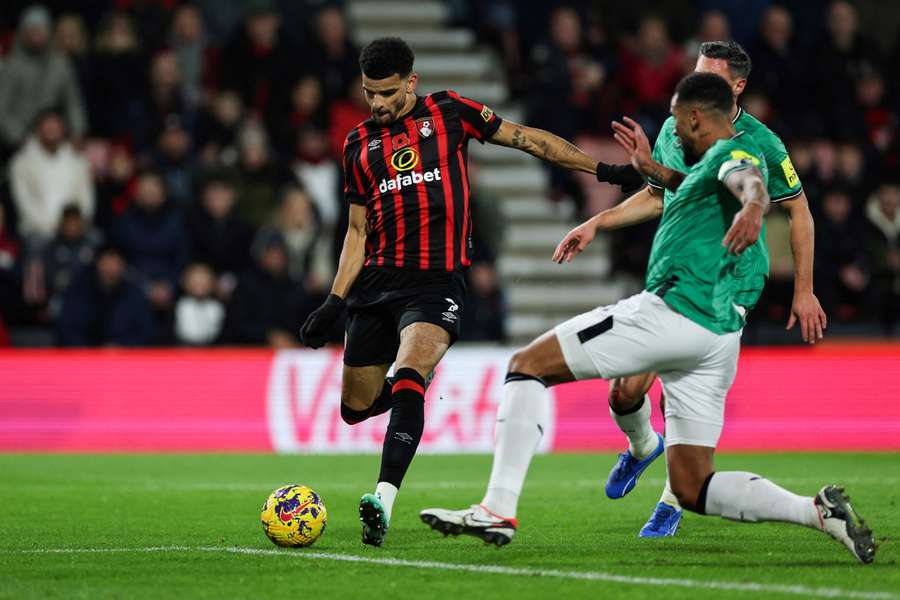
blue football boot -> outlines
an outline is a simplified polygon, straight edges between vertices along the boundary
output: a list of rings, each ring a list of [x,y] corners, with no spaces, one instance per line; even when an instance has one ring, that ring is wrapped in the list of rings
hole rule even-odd
[[[668,504],[659,501],[647,522],[642,528],[639,533],[639,537],[645,538],[666,537],[674,536],[682,519],[683,512]]]
[[[663,436],[657,433],[658,441],[658,446],[651,454],[642,460],[635,459],[629,450],[619,456],[619,458],[610,473],[605,486],[606,495],[611,499],[616,499],[624,497],[634,488],[639,477],[653,461],[661,455],[665,449]]]

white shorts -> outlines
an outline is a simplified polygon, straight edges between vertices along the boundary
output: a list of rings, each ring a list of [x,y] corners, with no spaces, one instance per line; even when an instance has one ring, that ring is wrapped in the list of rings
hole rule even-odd
[[[697,324],[668,306],[663,299],[652,293],[645,291],[610,306],[597,308],[577,316],[557,326],[555,332],[567,364],[576,379],[614,378],[656,371],[660,376],[665,394],[666,446],[681,444],[715,447],[720,437],[724,418],[725,397],[735,377],[740,344],[740,332],[717,334]]]

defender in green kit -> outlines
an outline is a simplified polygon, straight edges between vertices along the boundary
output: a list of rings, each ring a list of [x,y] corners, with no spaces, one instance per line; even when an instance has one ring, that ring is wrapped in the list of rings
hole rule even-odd
[[[731,121],[732,93],[727,81],[712,73],[693,73],[679,83],[671,107],[687,170],[675,194],[656,202],[650,212],[662,218],[654,240],[645,291],[611,306],[600,307],[564,322],[515,353],[511,359],[497,418],[494,461],[487,492],[481,503],[464,510],[426,509],[419,514],[424,522],[445,534],[468,534],[501,546],[511,541],[518,526],[516,510],[528,467],[549,420],[550,397],[546,386],[593,378],[611,379],[639,373],[658,372],[666,397],[666,451],[671,488],[684,509],[743,522],[780,521],[816,529],[841,542],[859,562],[873,562],[876,548],[872,533],[852,507],[842,487],[827,485],[814,497],[798,496],[751,472],[714,471],[714,454],[724,422],[725,397],[735,377],[744,317],[760,296],[768,269],[768,257],[760,235],[769,202],[766,161],[762,149],[749,136],[736,132]],[[644,175],[659,171],[658,162],[636,161]],[[554,259],[565,260],[574,252],[572,246],[560,246]],[[635,155],[638,144],[626,135],[621,142]]]
[[[735,42],[715,41],[702,44],[695,72],[714,73],[723,77],[731,87],[734,100],[730,115],[735,130],[752,140],[761,150],[769,170],[767,189],[771,201],[787,211],[790,219],[790,233],[794,267],[794,295],[787,329],[799,322],[802,341],[812,343],[822,338],[827,319],[814,293],[812,280],[814,224],[802,186],[783,143],[775,133],[739,106],[738,99],[744,90],[751,68],[750,56]],[[597,230],[611,229],[650,219],[656,196],[663,195],[668,203],[690,169],[680,139],[676,134],[674,117],[670,117],[663,125],[651,154],[649,142],[638,124],[628,119],[625,124],[614,123],[615,136],[625,147],[634,146],[633,167],[647,170],[649,185],[617,206],[598,215],[571,231],[560,245],[571,245],[576,253],[590,242]],[[609,402],[611,416],[628,439],[629,446],[610,471],[605,488],[607,496],[613,499],[622,498],[634,488],[640,475],[662,452],[661,436],[655,432],[650,422],[651,409],[648,392],[656,378],[656,373],[645,373],[612,380],[610,387]],[[639,533],[640,537],[660,537],[676,535],[683,513],[668,481],[650,517]],[[610,167],[614,173],[627,172],[628,166]],[[664,398],[660,406],[664,412]]]

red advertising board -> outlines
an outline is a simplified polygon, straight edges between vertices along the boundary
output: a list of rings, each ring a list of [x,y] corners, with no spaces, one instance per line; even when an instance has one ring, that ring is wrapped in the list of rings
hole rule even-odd
[[[0,352],[0,451],[202,451],[379,452],[387,418],[383,415],[351,428],[339,419],[341,364],[340,351],[190,350],[9,350]],[[743,350],[737,378],[727,401],[725,427],[719,448],[726,450],[900,450],[900,405],[892,399],[900,381],[900,345],[826,345],[814,348],[750,348]],[[440,366],[428,394],[425,434],[420,448],[422,452],[490,452],[494,419],[510,349],[457,347],[450,352]],[[553,389],[554,407],[541,449],[545,451],[621,450],[623,438],[608,415],[605,381],[573,383]],[[661,416],[654,406],[654,423],[662,430]]]

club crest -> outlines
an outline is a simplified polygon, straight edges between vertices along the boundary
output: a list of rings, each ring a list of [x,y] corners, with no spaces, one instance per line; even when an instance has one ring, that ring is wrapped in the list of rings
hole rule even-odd
[[[419,134],[424,138],[428,138],[434,133],[433,122],[431,118],[422,118],[417,120],[417,126]]]

